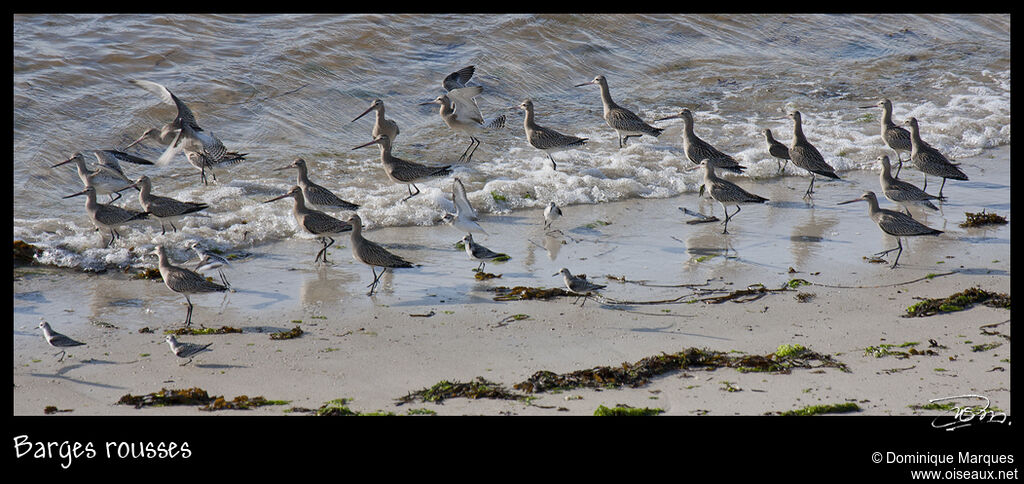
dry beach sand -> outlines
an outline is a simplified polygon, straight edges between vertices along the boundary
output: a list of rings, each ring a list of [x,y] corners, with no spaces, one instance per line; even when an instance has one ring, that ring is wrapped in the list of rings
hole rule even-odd
[[[42,415],[46,406],[68,411],[56,415],[301,415],[339,398],[355,412],[431,411],[439,415],[592,415],[599,406],[662,409],[662,415],[761,415],[825,404],[857,403],[861,415],[939,415],[948,411],[914,409],[932,399],[969,394],[985,395],[996,408],[1010,413],[1010,310],[977,305],[963,311],[918,318],[901,317],[920,298],[943,298],[972,287],[1010,295],[1010,225],[963,229],[964,214],[988,206],[1009,220],[1009,147],[962,161],[972,181],[947,183],[941,212],[914,211],[915,217],[945,234],[906,241],[898,269],[863,258],[896,244],[868,219],[866,204],[836,205],[878,187],[877,172],[846,173],[843,181],[817,181],[813,205],[800,200],[809,178],[800,176],[738,181],[744,188],[773,200],[765,206],[745,206],[723,235],[718,223],[689,224],[679,206],[722,217],[721,206],[691,194],[668,199],[649,199],[566,207],[555,237],[544,237],[541,210],[485,215],[481,224],[490,232],[476,241],[512,257],[508,262],[487,264],[486,271],[502,277],[478,282],[472,275],[477,263],[451,246],[462,236],[447,226],[368,229],[364,235],[423,265],[386,276],[377,295],[366,297],[370,269],[351,260],[348,236],[338,237],[326,267],[312,264],[318,243],[302,236],[282,244],[238,249],[243,255],[227,273],[235,292],[194,296],[193,327],[239,327],[241,334],[179,336],[179,340],[214,345],[183,367],[164,344],[164,331],[180,327],[185,315],[184,298],[169,291],[159,280],[138,280],[125,273],[82,274],[34,265],[14,268],[13,413],[17,416]],[[850,370],[796,368],[789,372],[742,372],[732,368],[694,368],[657,375],[644,385],[538,392],[519,400],[450,398],[439,403],[397,400],[443,381],[468,382],[480,377],[509,389],[541,370],[566,373],[699,348],[739,355],[768,355],[784,344],[798,344],[839,361]],[[242,394],[289,402],[247,410],[199,411],[196,406],[137,407],[115,404],[124,395],[194,387],[229,400]],[[602,296],[574,305],[574,298],[497,302],[489,288],[500,286],[561,287],[561,277],[552,277],[562,266],[607,286]],[[36,327],[43,318],[55,329],[87,343],[58,363]],[[686,302],[746,288],[755,283],[774,290],[753,301]],[[876,357],[865,353],[866,347],[912,342],[922,355]],[[273,340],[268,334],[297,326],[305,333],[297,339]],[[907,167],[901,176],[920,186],[921,174]],[[812,284],[777,291],[795,278]],[[930,178],[928,192],[937,193],[936,179]],[[983,344],[999,345],[980,352],[972,349]],[[679,298],[677,303],[642,304]]]

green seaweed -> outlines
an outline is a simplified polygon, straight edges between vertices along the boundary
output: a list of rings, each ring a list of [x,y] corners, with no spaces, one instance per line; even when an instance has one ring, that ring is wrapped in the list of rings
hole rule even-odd
[[[800,355],[810,350],[802,345],[798,344],[783,344],[778,346],[775,352],[775,355],[782,358]]]
[[[502,385],[488,381],[481,377],[477,377],[474,381],[466,383],[443,380],[428,388],[415,392],[410,393],[398,400],[398,405],[411,402],[417,399],[424,402],[442,403],[445,399],[460,397],[474,399],[484,398],[510,400],[520,400],[526,396],[513,394],[505,389]]]
[[[735,355],[706,349],[690,348],[674,354],[664,353],[642,359],[634,363],[623,363],[617,367],[603,366],[561,374],[543,370],[535,372],[528,380],[514,385],[515,389],[529,393],[585,387],[598,388],[616,388],[625,385],[636,387],[646,385],[653,377],[674,371],[699,368],[710,369],[729,367],[741,372],[776,372],[787,373],[796,368],[835,368],[845,372],[849,371],[845,365],[828,356],[800,347],[802,350],[783,350],[782,356],[776,353],[765,355]]]
[[[848,402],[847,403],[819,405],[811,405],[799,409],[782,412],[779,415],[786,416],[807,416],[831,413],[841,413],[858,412],[862,409],[856,403]]]
[[[990,307],[1010,309],[1011,305],[1010,295],[990,292],[977,287],[972,287],[942,299],[925,299],[914,304],[907,308],[903,317],[923,317],[943,313],[965,310],[976,304],[982,304]]]
[[[933,350],[929,349],[922,351],[912,348],[920,342],[906,342],[898,345],[892,344],[881,344],[877,346],[870,346],[865,349],[865,355],[872,356],[879,358],[890,356],[894,356],[900,359],[908,358],[911,356],[923,356],[921,355],[935,356],[939,354]],[[907,348],[911,348],[907,351],[899,351],[893,349],[895,348]]]
[[[140,408],[146,406],[198,405],[205,405],[209,403],[213,400],[206,391],[194,386],[193,388],[177,390],[170,390],[163,388],[159,391],[144,395],[137,396],[129,394],[122,396],[117,403],[120,405],[130,405]]]
[[[222,397],[215,397],[212,402],[199,408],[199,410],[208,411],[235,409],[244,410],[269,405],[287,405],[290,401],[278,400],[268,400],[261,396],[253,397],[249,397],[245,395],[240,395],[229,401]]]
[[[987,351],[993,349],[1002,345],[1002,343],[986,343],[984,344],[973,345],[971,348],[971,352],[982,352]]]
[[[612,408],[601,405],[594,411],[594,416],[655,416],[664,412],[664,410],[659,408],[636,408],[620,404]]]
[[[194,328],[190,327],[174,329],[175,330],[166,330],[164,334],[185,335],[202,335],[219,334],[242,333],[241,329],[228,326],[222,326],[219,328]]]
[[[604,221],[600,220],[596,220],[596,221],[583,225],[583,227],[590,229],[595,229],[599,227],[604,226],[611,225],[611,222]]]
[[[495,191],[491,191],[491,195],[494,200],[499,202],[503,202],[507,201],[507,198],[503,195],[500,194]]]
[[[121,397],[117,404],[124,405],[130,405],[140,408],[148,406],[199,405],[201,410],[208,411],[231,409],[249,409],[266,405],[286,405],[288,401],[268,400],[261,396],[251,397],[244,395],[239,396],[229,401],[222,396],[212,397],[204,390],[197,387],[187,389],[177,390],[169,390],[163,387],[160,391],[138,396],[127,394]]]

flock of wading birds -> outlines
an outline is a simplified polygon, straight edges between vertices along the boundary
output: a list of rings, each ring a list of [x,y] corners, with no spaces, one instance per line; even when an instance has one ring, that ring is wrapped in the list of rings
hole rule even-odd
[[[891,267],[896,268],[902,249],[901,237],[943,233],[914,220],[907,205],[914,204],[937,210],[930,200],[941,200],[946,179],[968,180],[956,164],[921,139],[918,122],[913,116],[904,123],[910,131],[892,122],[892,103],[887,98],[865,108],[881,108],[880,133],[885,144],[897,153],[898,167],[893,175],[888,155],[877,158],[882,167],[880,182],[884,197],[904,207],[904,212],[880,208],[872,190],[842,204],[866,200],[871,218],[883,232],[896,237],[899,246],[874,254],[878,256],[897,251]],[[85,189],[63,198],[86,195],[86,208],[97,230],[108,229],[111,236],[108,247],[120,236],[116,227],[152,216],[160,220],[163,234],[179,217],[208,208],[206,204],[153,195],[151,179],[144,175],[133,181],[125,175],[118,162],[153,165],[152,161],[117,150],[94,150],[98,163],[89,169],[81,152],[53,167],[75,162]],[[327,261],[326,251],[334,242],[332,235],[350,231],[353,259],[371,267],[374,277],[367,295],[371,295],[387,269],[414,267],[410,262],[363,237],[358,205],[342,200],[327,189],[310,181],[305,161],[300,158],[277,170],[295,169],[298,173],[296,187],[264,204],[285,198],[293,198],[293,214],[299,226],[317,237],[322,246],[313,262]],[[150,81],[131,80],[133,84],[152,93],[178,110],[175,119],[161,127],[148,129],[125,149],[148,140],[167,146],[155,164],[162,166],[182,152],[193,166],[199,169],[202,182],[207,184],[207,172],[216,180],[213,168],[242,162],[247,154],[229,151],[213,133],[199,126],[189,107],[164,86]],[[683,119],[683,145],[687,158],[704,173],[701,195],[706,191],[725,211],[723,234],[742,204],[768,202],[716,174],[716,169],[740,173],[746,168],[693,133],[693,114],[685,108],[680,113],[656,120]],[[442,83],[445,93],[420,105],[438,104],[440,117],[449,128],[471,139],[459,162],[469,162],[480,143],[478,134],[504,126],[505,115],[486,121],[474,99],[484,91],[480,85],[468,85],[475,71],[472,65],[447,75]],[[373,141],[352,149],[378,145],[384,172],[393,183],[406,184],[409,194],[402,202],[420,193],[416,183],[452,174],[451,165],[430,166],[399,159],[391,151],[400,130],[395,122],[385,117],[384,102],[377,98],[354,122],[374,110]],[[162,245],[154,249],[163,281],[170,290],[183,294],[189,307],[184,326],[190,326],[193,307],[189,294],[226,291],[230,286],[221,269],[230,265],[226,259],[193,243],[200,260],[195,271],[171,264]],[[780,174],[788,162],[812,174],[804,198],[812,197],[815,177],[840,178],[803,133],[800,111],[791,111],[787,117],[793,121],[793,138],[788,146],[774,139],[769,128],[762,131],[769,153],[778,160]],[[591,81],[574,86],[599,85],[605,122],[617,132],[620,149],[632,138],[647,135],[657,137],[663,132],[612,100],[606,78],[600,74]],[[468,233],[462,240],[469,258],[481,261],[477,269],[482,271],[486,262],[502,255],[473,241],[472,232],[483,232],[460,179],[454,178],[452,193],[455,212],[446,214],[442,220]],[[529,145],[546,152],[554,169],[558,169],[552,153],[583,145],[588,139],[566,135],[536,123],[532,100],[525,100],[517,107],[525,112],[524,129]],[[903,165],[902,153],[909,153],[910,164],[924,174],[924,189],[929,175],[943,178],[938,195],[930,195],[917,186],[897,178]],[[563,268],[560,272],[569,291],[582,295],[605,287]],[[166,339],[175,355],[188,359],[210,346],[178,342],[169,334]],[[46,322],[39,323],[49,344],[60,348],[83,344],[52,330]],[[122,191],[136,188],[142,212],[113,205]],[[561,214],[560,208],[551,201],[544,211],[546,230]],[[306,205],[352,212],[341,220]],[[213,282],[199,272],[217,269],[222,282]],[[110,204],[96,202],[99,194],[110,194]],[[737,207],[731,215],[728,206]]]

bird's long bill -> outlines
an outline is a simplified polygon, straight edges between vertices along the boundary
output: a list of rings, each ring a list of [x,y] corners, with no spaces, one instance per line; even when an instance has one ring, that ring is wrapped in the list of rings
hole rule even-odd
[[[842,202],[840,202],[836,205],[842,205],[851,203],[859,201],[864,201],[865,199],[864,197],[860,197],[858,198]]]
[[[75,158],[73,157],[71,158],[66,160],[59,163],[55,164],[50,167],[54,168],[69,163],[75,160]]]
[[[294,165],[286,165],[288,166],[278,167],[280,168],[275,168],[274,171],[281,171],[289,169],[294,167]]]
[[[86,194],[88,190],[89,189],[85,189],[81,191],[73,194],[71,194],[63,197],[61,197],[65,199],[77,196]]]
[[[581,87],[589,85],[594,84],[594,81],[589,81],[589,82],[578,84],[573,87]]]
[[[860,109],[866,109],[875,108],[878,106],[876,105],[871,105],[869,106],[859,106]]]
[[[130,188],[134,188],[138,189],[137,183],[133,183],[133,184],[128,185],[117,190],[116,189],[114,193],[119,193]]]
[[[372,106],[369,108],[361,114],[352,120],[352,122],[353,122],[361,118],[370,112],[374,109],[374,106]]]
[[[366,147],[377,143],[378,141],[379,140],[375,139],[374,140],[362,145],[358,146],[352,149],[354,150]]]
[[[657,122],[672,119],[676,119],[681,118],[681,115],[680,114],[677,114],[673,115],[655,120],[655,122]]]
[[[553,277],[558,276],[562,273],[556,273],[551,276]]]
[[[147,132],[131,143],[123,148],[125,149],[129,148],[137,144],[138,144],[144,140],[149,136]]]
[[[262,202],[264,203],[268,203],[282,199],[287,197],[291,194],[290,193],[286,193],[286,194],[281,195],[272,199]]]
[[[436,99],[435,101],[431,101],[422,103],[420,103],[417,105],[423,106],[435,104],[437,103]]]

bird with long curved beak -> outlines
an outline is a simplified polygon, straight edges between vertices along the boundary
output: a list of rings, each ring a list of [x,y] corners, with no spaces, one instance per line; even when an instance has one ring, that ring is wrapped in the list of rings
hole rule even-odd
[[[143,165],[154,165],[151,161],[116,150],[92,150],[98,162],[91,171],[86,164],[85,157],[82,152],[76,152],[71,158],[51,166],[55,168],[70,163],[75,163],[78,175],[84,186],[92,186],[97,189],[97,194],[109,194],[112,203],[122,196],[115,189],[131,181],[120,166],[119,161]]]
[[[215,292],[223,292],[228,290],[227,286],[210,281],[197,272],[171,264],[163,245],[159,245],[150,253],[158,257],[158,269],[165,286],[173,292],[182,294],[185,298],[188,306],[187,314],[184,323],[185,327],[190,327],[193,310],[193,304],[188,295]]]
[[[892,178],[898,178],[904,160],[900,157],[902,152],[910,153],[912,149],[911,135],[908,130],[897,125],[892,120],[892,102],[888,99],[881,99],[875,105],[862,106],[858,107],[861,109],[882,108],[882,115],[880,119],[880,133],[884,143],[897,154],[898,167]]]
[[[451,165],[437,166],[428,166],[404,160],[392,155],[390,138],[384,133],[367,143],[353,148],[354,150],[377,144],[380,149],[380,159],[385,172],[389,179],[398,184],[407,184],[409,195],[401,201],[403,202],[420,193],[419,188],[414,184],[433,178],[452,174]],[[415,187],[416,192],[412,191]]]
[[[121,237],[116,228],[129,222],[146,218],[150,215],[148,212],[139,212],[123,208],[110,204],[101,204],[96,201],[96,189],[92,186],[87,186],[84,190],[62,197],[65,199],[77,196],[85,195],[87,197],[85,206],[96,229],[109,229],[112,238],[104,246],[109,247],[113,244],[114,240]]]
[[[693,164],[699,165],[703,160],[707,159],[712,167],[737,173],[741,173],[746,169],[731,156],[720,151],[709,143],[697,136],[694,131],[694,121],[692,113],[688,108],[683,108],[679,113],[658,119],[657,122],[675,119],[682,119],[684,123],[683,136],[683,145],[686,156]]]
[[[342,199],[326,188],[311,181],[308,176],[308,168],[304,159],[300,158],[296,158],[291,164],[274,169],[277,171],[292,169],[297,169],[297,178],[296,185],[301,188],[306,202],[319,207],[346,210],[357,210],[360,206]]]
[[[902,212],[880,208],[875,194],[868,190],[861,197],[838,203],[839,206],[860,201],[868,202],[869,215],[882,231],[897,238],[898,247],[878,252],[874,256],[881,256],[893,251],[898,251],[896,256],[890,268],[894,269],[903,250],[901,237],[928,235],[940,235],[942,231],[928,227]]]
[[[396,122],[385,117],[385,107],[384,102],[380,99],[375,99],[367,109],[361,114],[352,120],[353,123],[372,111],[376,112],[376,117],[372,132],[372,136],[375,138],[381,134],[388,135],[393,144],[401,131]]]
[[[314,263],[319,262],[322,256],[324,262],[327,263],[327,250],[335,241],[331,236],[354,229],[351,224],[337,219],[323,212],[306,207],[305,198],[300,187],[294,185],[288,192],[264,202],[269,203],[289,197],[294,198],[293,209],[293,215],[298,225],[307,232],[317,237],[323,248],[317,253]]]
[[[658,138],[664,129],[650,126],[631,111],[616,104],[611,97],[606,78],[602,75],[598,75],[592,81],[575,85],[576,88],[595,84],[599,86],[603,105],[603,116],[608,126],[617,131],[620,148],[624,147],[630,137],[640,137],[646,134]]]
[[[178,231],[173,221],[185,215],[207,209],[208,205],[200,202],[182,201],[169,197],[153,195],[151,180],[144,175],[133,183],[118,190],[118,192],[132,188],[139,190],[139,201],[144,210],[161,221],[161,235],[165,234],[165,222],[171,225],[173,231]]]
[[[191,164],[200,170],[202,183],[207,184],[206,173],[208,169],[216,182],[216,177],[211,169],[215,166],[238,163],[245,160],[246,154],[227,150],[222,141],[210,132],[200,127],[189,107],[163,85],[154,82],[142,80],[130,80],[129,82],[158,96],[163,103],[175,106],[177,110],[175,119],[158,129],[154,128],[149,129],[128,147],[135,145],[146,139],[152,139],[167,146],[164,152],[157,160],[158,165],[164,166],[177,154],[183,151]]]

